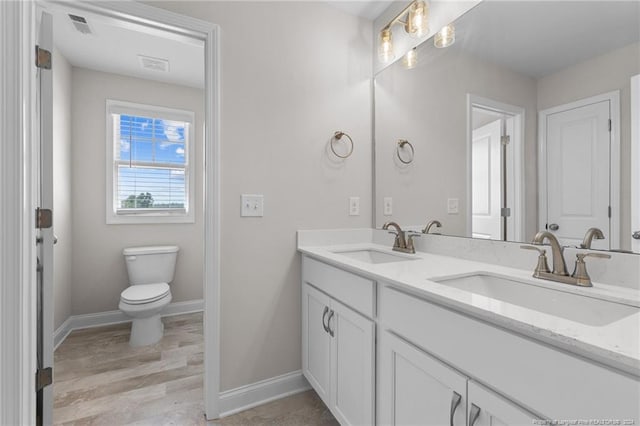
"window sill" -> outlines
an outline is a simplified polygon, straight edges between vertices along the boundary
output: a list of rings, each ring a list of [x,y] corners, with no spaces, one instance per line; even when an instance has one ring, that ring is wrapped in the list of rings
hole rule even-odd
[[[193,212],[185,214],[150,213],[136,214],[118,214],[112,213],[107,215],[106,220],[106,224],[110,225],[111,224],[182,224],[195,223],[195,218]]]

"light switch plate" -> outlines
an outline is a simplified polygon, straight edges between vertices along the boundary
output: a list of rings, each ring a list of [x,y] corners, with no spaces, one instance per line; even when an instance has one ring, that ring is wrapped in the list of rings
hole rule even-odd
[[[352,216],[356,216],[360,215],[360,198],[358,197],[350,197],[349,200],[349,215]]]
[[[459,199],[455,198],[449,198],[447,201],[447,213],[450,214],[459,214]]]
[[[391,216],[393,213],[393,206],[392,197],[384,197],[383,202],[383,215],[386,216]]]
[[[264,216],[264,195],[248,194],[241,194],[241,217],[260,217]]]

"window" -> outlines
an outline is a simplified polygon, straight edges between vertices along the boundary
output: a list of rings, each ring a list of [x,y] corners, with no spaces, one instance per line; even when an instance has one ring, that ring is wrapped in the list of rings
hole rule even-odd
[[[193,223],[193,146],[194,112],[109,100],[107,101],[107,223]]]

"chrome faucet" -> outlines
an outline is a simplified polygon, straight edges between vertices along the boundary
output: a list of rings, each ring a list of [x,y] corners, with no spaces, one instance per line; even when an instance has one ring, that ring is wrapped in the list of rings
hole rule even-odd
[[[439,228],[443,225],[437,220],[430,220],[422,231],[422,233],[427,234],[429,234],[431,230],[432,227],[435,226],[438,228]]]
[[[393,222],[386,222],[382,227],[383,230],[388,230],[390,226],[396,230],[394,231],[389,231],[390,233],[396,235],[394,243],[392,250],[407,253],[415,253],[415,248],[413,242],[413,237],[419,235],[410,234],[408,238],[409,239],[405,238],[405,233],[397,223]]]
[[[553,267],[552,274],[562,276],[567,276],[568,274],[566,269],[566,265],[563,254],[563,249],[560,244],[556,237],[551,233],[547,231],[541,231],[536,234],[533,239],[532,244],[536,244],[538,245],[543,244],[545,239],[547,239],[551,246],[553,263]]]
[[[584,237],[583,241],[580,245],[580,248],[586,249],[590,249],[591,248],[591,244],[593,239],[599,239],[597,240],[603,239],[605,238],[603,232],[598,228],[593,227],[593,228],[588,229]]]
[[[553,271],[549,272],[546,255],[546,250],[540,249],[534,246],[521,246],[521,248],[537,250],[539,253],[538,262],[535,270],[533,276],[537,278],[586,287],[592,287],[591,279],[586,269],[586,264],[584,260],[587,257],[606,258],[610,258],[610,255],[602,253],[577,253],[574,271],[570,277],[567,273],[563,253],[563,249],[555,236],[547,231],[541,231],[536,234],[532,242],[534,245],[540,245],[547,239],[551,246],[553,261]]]

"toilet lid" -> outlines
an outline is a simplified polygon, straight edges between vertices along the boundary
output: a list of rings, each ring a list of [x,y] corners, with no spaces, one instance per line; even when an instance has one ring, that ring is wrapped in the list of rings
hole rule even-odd
[[[138,304],[149,303],[161,299],[169,293],[170,289],[168,283],[155,283],[151,284],[144,284],[128,286],[121,294],[121,300],[130,304]]]

